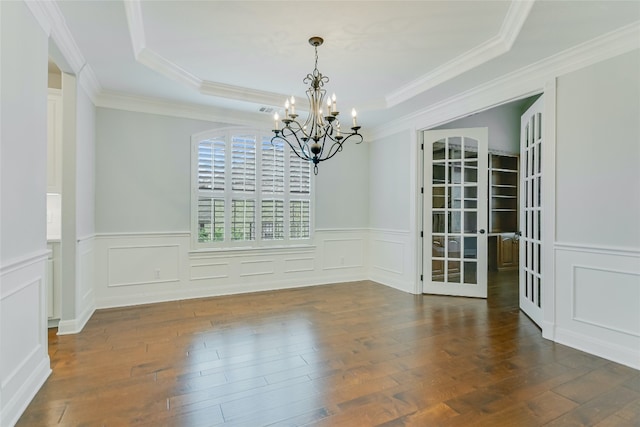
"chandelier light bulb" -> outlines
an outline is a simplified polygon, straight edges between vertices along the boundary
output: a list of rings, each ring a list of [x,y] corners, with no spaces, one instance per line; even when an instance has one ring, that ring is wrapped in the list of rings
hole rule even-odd
[[[352,110],[352,119],[353,127],[357,127],[357,113],[354,107]]]

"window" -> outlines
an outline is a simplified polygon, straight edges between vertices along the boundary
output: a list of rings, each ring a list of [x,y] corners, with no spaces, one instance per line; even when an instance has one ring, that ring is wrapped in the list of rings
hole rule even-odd
[[[219,247],[280,245],[293,244],[309,239],[311,235],[311,164],[297,157],[282,140],[271,144],[271,135],[242,131],[219,131],[193,137],[193,158],[192,162],[194,195],[196,202],[192,208],[194,241],[197,247]]]

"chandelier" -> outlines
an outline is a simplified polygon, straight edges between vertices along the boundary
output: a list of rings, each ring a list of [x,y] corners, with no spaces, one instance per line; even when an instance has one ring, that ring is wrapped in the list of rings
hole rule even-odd
[[[357,123],[356,110],[352,109],[352,125],[349,131],[345,132],[342,128],[339,120],[335,94],[325,102],[326,91],[323,85],[329,81],[328,76],[323,76],[317,68],[318,58],[317,47],[323,44],[323,38],[315,36],[310,38],[309,42],[315,49],[315,69],[303,79],[303,83],[309,84],[306,94],[309,101],[309,114],[305,122],[301,124],[296,113],[294,96],[286,100],[284,116],[281,121],[278,112],[274,114],[275,127],[273,131],[275,135],[271,140],[272,145],[276,140],[281,140],[287,143],[293,152],[299,157],[314,164],[314,174],[318,174],[318,163],[330,159],[342,150],[344,143],[354,136],[358,136],[357,145],[363,141],[362,135],[358,133],[360,127]],[[284,126],[280,130],[280,120]],[[323,113],[323,105],[327,108]]]

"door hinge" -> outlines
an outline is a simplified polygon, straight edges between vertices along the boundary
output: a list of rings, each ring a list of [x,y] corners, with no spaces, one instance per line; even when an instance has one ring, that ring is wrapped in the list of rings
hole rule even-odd
[[[423,276],[421,273],[420,280],[421,281],[423,281]]]
[[[424,143],[422,143],[421,146],[421,150],[424,150]]]
[[[423,231],[420,232],[420,237],[423,237]]]
[[[424,194],[424,187],[421,187],[421,194]]]

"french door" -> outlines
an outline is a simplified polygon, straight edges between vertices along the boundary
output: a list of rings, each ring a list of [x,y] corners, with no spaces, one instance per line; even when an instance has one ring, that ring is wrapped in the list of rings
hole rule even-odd
[[[488,128],[463,129],[427,131],[423,132],[424,149],[423,252],[423,293],[487,298],[487,186]]]
[[[542,305],[542,179],[543,116],[543,98],[542,96],[521,116],[521,130],[520,147],[521,175],[520,223],[521,231],[520,244],[519,297],[521,310],[540,326],[543,318]]]

